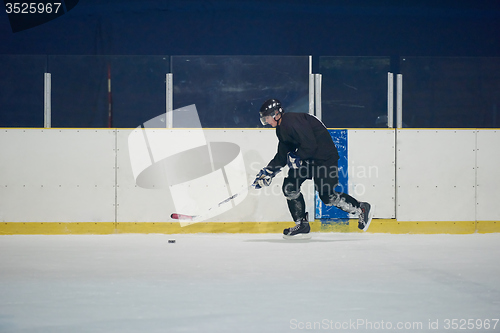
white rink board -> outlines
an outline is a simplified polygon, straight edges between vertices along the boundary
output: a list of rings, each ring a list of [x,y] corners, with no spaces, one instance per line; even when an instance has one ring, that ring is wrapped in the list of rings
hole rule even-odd
[[[348,160],[349,182],[349,194],[359,200],[368,202],[374,206],[374,218],[395,218],[395,130],[359,130],[348,130]]]
[[[84,129],[0,129],[0,222],[173,222],[169,214],[176,212],[170,189],[149,189],[136,186],[128,149],[128,137],[132,130]],[[393,218],[396,205],[396,218],[400,221],[497,221],[500,217],[500,206],[497,202],[500,185],[499,156],[500,135],[498,130],[398,130],[396,147],[394,143],[394,130],[348,130],[350,193],[358,199],[376,204],[375,218]],[[251,189],[237,200],[233,208],[207,220],[218,222],[261,222],[292,221],[280,186],[287,171],[286,167],[274,180],[270,187],[259,190]],[[208,129],[203,131],[208,142],[230,142],[240,147],[247,183],[251,183],[259,170],[266,165],[276,152],[277,140],[274,129]],[[159,137],[165,136],[167,144],[176,145],[179,141],[179,129],[160,129]],[[313,208],[312,181],[307,181],[302,188],[311,217]],[[146,152],[141,158],[150,159],[150,152]],[[394,201],[394,186],[398,194]],[[396,161],[393,153],[397,146]],[[396,165],[396,179],[393,173]]]
[[[0,134],[0,154],[1,158],[0,169],[0,221],[5,222],[114,222],[115,184],[115,136],[113,130],[75,129],[1,129]]]
[[[475,221],[475,152],[476,130],[421,130],[408,130],[397,130],[397,217],[398,221]]]
[[[348,135],[350,193],[360,200],[372,202],[376,206],[375,217],[392,219],[395,215],[394,185],[394,130],[350,131]],[[174,221],[169,217],[172,212],[183,213],[176,210],[171,193],[168,189],[144,189],[136,185],[130,167],[130,159],[127,139],[132,130],[118,130],[118,201],[117,222],[163,222]],[[287,221],[291,219],[281,188],[283,180],[287,172],[286,166],[276,177],[270,187],[259,190],[250,189],[245,199],[232,209],[205,221],[222,222],[242,222],[251,221],[264,222]],[[237,144],[242,150],[248,183],[250,184],[259,170],[271,160],[276,152],[277,140],[274,129],[205,129],[204,134],[207,142],[231,142]],[[313,217],[314,202],[313,181],[306,181],[302,187],[310,217]],[[154,129],[165,145],[174,144],[181,129]]]
[[[117,222],[173,222],[169,215],[174,212],[184,214],[176,210],[170,189],[147,189],[137,186],[132,172],[128,147],[128,137],[133,130],[118,130],[118,191]],[[270,222],[291,220],[286,201],[281,191],[281,187],[287,167],[274,178],[270,187],[259,190],[250,189],[245,199],[230,210],[206,220],[208,222],[236,222],[261,221]],[[254,181],[255,175],[273,158],[277,148],[277,139],[274,129],[205,129],[204,134],[207,142],[230,142],[236,144],[241,148],[248,184]],[[187,131],[183,129],[155,129],[157,135],[166,144],[175,144],[179,131]],[[314,206],[312,201],[313,197],[309,197],[308,209],[313,210]],[[305,196],[307,191],[308,184],[304,184]],[[310,216],[315,216],[311,212]]]
[[[118,185],[117,190],[117,222],[169,222],[169,218],[168,211],[172,209],[172,200],[169,189],[145,189],[136,185],[129,156],[128,139],[133,130],[125,130],[119,129],[117,133],[117,181]]]
[[[500,194],[500,130],[479,130],[477,134],[477,210],[476,217],[478,221],[500,220],[500,206],[499,202]]]

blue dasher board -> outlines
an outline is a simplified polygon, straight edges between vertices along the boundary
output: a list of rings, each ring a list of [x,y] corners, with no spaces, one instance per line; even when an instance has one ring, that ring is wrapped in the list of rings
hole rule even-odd
[[[339,154],[338,167],[339,182],[336,191],[348,193],[348,144],[347,129],[330,129],[329,132],[337,148]],[[315,219],[348,219],[349,214],[333,206],[326,206],[320,199],[317,192],[315,194],[315,206],[316,204],[315,215]]]

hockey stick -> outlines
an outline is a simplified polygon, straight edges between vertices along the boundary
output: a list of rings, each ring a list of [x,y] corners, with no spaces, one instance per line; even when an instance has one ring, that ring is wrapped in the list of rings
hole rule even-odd
[[[209,208],[204,214],[200,215],[188,215],[184,214],[174,213],[171,214],[171,218],[176,220],[183,221],[188,221],[203,220],[203,217],[209,214],[212,209],[217,208],[228,202],[229,202],[233,199],[249,190],[252,186],[252,184],[247,187],[243,189],[239,192],[227,198],[215,205]]]

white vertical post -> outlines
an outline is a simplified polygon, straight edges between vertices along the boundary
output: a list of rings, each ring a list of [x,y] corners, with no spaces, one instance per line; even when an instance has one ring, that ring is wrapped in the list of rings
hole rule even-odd
[[[51,128],[51,73],[44,73],[44,128]]]
[[[394,126],[393,117],[394,119],[394,80],[393,73],[389,72],[388,73],[388,84],[387,105],[387,127],[389,128],[393,128]]]
[[[172,73],[168,73],[167,75],[166,73],[166,128],[172,128],[173,126],[173,75]]]
[[[312,56],[309,56],[309,114],[314,115],[315,113],[315,75],[313,74],[312,61]],[[315,218],[315,193],[314,188],[312,184],[307,184],[307,190],[304,191],[309,194],[305,196],[304,199],[306,203],[307,210],[309,214],[308,215],[309,222],[313,222]]]
[[[314,88],[315,81],[314,78],[314,74],[309,74],[309,114],[314,115],[315,113],[315,108],[314,110],[315,102],[314,104],[315,96],[314,98],[315,93]]]
[[[315,110],[314,109],[314,74],[312,74],[312,56],[309,56],[309,103],[309,114],[314,115]]]
[[[402,128],[403,126],[403,111],[402,107],[403,103],[403,78],[402,74],[397,74],[397,128]]]
[[[322,112],[321,95],[322,79],[322,75],[320,74],[315,74],[315,114],[318,119],[322,120]]]

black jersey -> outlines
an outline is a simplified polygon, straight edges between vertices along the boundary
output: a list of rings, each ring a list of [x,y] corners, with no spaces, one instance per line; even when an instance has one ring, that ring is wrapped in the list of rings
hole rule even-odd
[[[337,149],[325,125],[316,117],[306,113],[282,113],[281,124],[276,127],[276,134],[279,140],[278,149],[277,153],[267,166],[273,169],[277,169],[283,167],[287,164],[287,152],[295,152],[301,159],[312,161],[319,165],[325,165],[336,164],[339,157]]]

